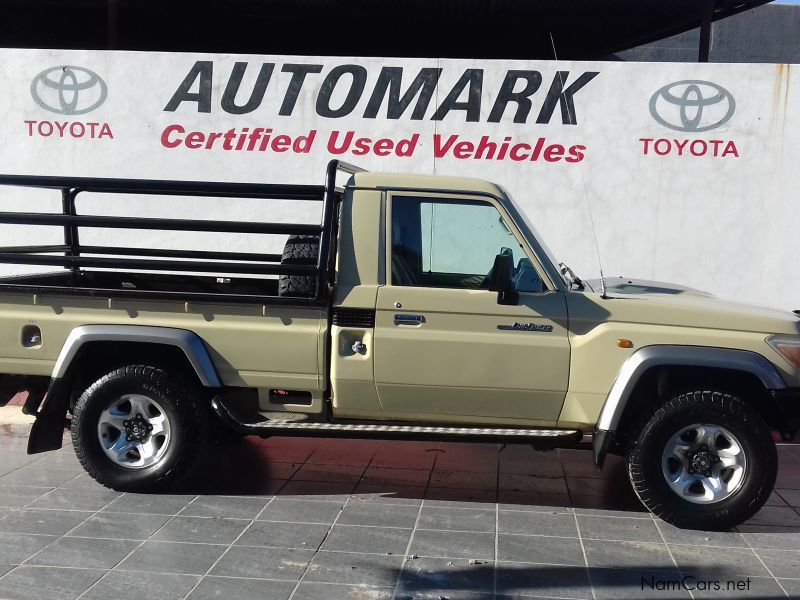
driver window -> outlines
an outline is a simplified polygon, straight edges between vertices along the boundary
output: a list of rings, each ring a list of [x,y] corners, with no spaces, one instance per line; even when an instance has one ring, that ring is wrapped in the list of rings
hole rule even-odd
[[[516,264],[514,278],[518,291],[541,292],[543,288],[541,279],[497,209],[491,204],[479,201],[441,200],[396,196],[392,201],[391,263],[392,285],[406,286],[472,289],[488,288],[490,272],[496,255],[502,253],[511,254]]]

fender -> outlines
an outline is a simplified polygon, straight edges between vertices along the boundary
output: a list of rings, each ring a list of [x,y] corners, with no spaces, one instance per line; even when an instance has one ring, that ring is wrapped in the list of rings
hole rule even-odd
[[[766,389],[771,391],[785,389],[786,385],[777,369],[764,357],[754,352],[742,350],[695,346],[654,345],[642,348],[633,353],[623,364],[601,410],[593,438],[593,445],[595,464],[598,469],[602,469],[605,457],[613,439],[617,427],[631,395],[642,375],[651,368],[657,366],[687,366],[728,369],[750,373],[759,379]]]
[[[221,384],[207,349],[200,337],[192,331],[173,328],[130,325],[85,325],[74,328],[64,343],[53,370],[45,401],[40,411],[36,412],[37,406],[26,407],[28,412],[38,414],[30,433],[27,451],[31,454],[61,448],[64,423],[69,403],[70,386],[66,376],[70,366],[81,348],[89,343],[102,341],[120,343],[132,342],[174,346],[182,350],[202,385],[209,388],[219,388]]]

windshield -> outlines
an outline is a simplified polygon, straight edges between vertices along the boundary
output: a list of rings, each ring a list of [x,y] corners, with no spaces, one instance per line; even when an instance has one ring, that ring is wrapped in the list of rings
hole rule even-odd
[[[506,189],[499,187],[506,198],[512,214],[511,215],[513,219],[525,238],[531,246],[540,261],[548,261],[550,265],[542,264],[551,277],[557,277],[565,284],[569,286],[570,282],[565,278],[558,267],[558,262],[554,255],[532,224],[528,219],[526,214],[522,211]]]

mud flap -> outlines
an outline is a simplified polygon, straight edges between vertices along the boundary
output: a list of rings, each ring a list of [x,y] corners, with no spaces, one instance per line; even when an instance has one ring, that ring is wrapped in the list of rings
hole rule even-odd
[[[52,379],[44,403],[32,427],[28,440],[27,453],[32,454],[56,450],[62,447],[62,442],[69,402],[69,386],[64,379]]]

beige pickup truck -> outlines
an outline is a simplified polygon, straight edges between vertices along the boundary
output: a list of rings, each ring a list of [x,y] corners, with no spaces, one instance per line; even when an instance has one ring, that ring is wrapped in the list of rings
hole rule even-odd
[[[161,490],[195,465],[210,437],[222,427],[246,435],[362,438],[462,440],[533,444],[537,448],[592,447],[598,469],[608,452],[625,455],[632,487],[647,508],[670,523],[689,528],[726,529],[750,517],[762,506],[773,488],[778,467],[775,440],[795,435],[800,397],[800,318],[795,314],[726,302],[692,289],[646,281],[583,282],[555,259],[529,221],[502,187],[475,179],[371,173],[334,161],[329,165],[324,185],[281,185],[12,176],[0,176],[0,184],[61,191],[61,212],[1,212],[0,224],[63,231],[63,244],[0,247],[0,263],[58,267],[56,271],[0,278],[0,368],[4,401],[22,389],[29,392],[24,411],[38,415],[29,440],[29,453],[60,448],[65,425],[82,464],[94,479],[117,490]],[[256,220],[228,221],[79,213],[81,196],[85,193],[255,199],[260,203]],[[275,236],[282,254],[81,244],[82,231],[101,228]],[[313,201],[321,213],[316,224],[270,222],[272,201]]]

